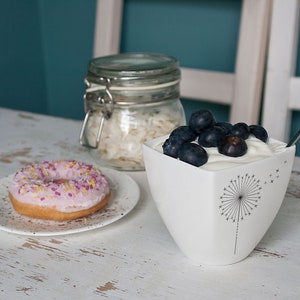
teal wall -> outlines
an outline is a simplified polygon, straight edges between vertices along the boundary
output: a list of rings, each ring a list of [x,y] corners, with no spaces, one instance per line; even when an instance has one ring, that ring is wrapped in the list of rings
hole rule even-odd
[[[71,0],[0,0],[0,85],[1,89],[0,98],[0,106],[65,117],[80,119],[84,117],[82,96],[85,88],[83,81],[86,70],[87,62],[92,56],[95,7],[97,1]]]
[[[96,0],[0,0],[0,106],[77,119],[83,119],[83,95],[85,87],[83,81],[86,71],[88,61],[92,56],[94,23]],[[241,0],[124,0],[124,6],[123,27],[121,45],[121,52],[136,52],[140,51],[159,52],[172,55],[178,58],[182,66],[230,72],[234,70],[241,5]],[[229,107],[224,105],[212,104],[183,99],[184,108],[188,117],[192,111],[202,106],[213,110],[219,120],[228,120]],[[300,125],[300,112],[293,112],[292,134]],[[296,75],[300,76],[300,61],[298,58]]]
[[[235,62],[239,24],[240,20],[241,0],[212,0],[208,1],[190,0],[186,1],[180,0],[129,0],[125,1],[124,16],[121,49],[124,52],[145,51],[165,53],[172,55],[178,58],[182,66],[198,68],[209,70],[215,70],[227,72],[233,72],[235,66]],[[212,109],[219,120],[227,120],[229,113],[229,107],[224,105],[217,105],[192,101],[183,99],[183,103],[188,117],[191,112],[200,106]]]
[[[0,3],[0,106],[29,110],[43,113],[47,113],[47,104],[46,99],[47,93],[46,89],[43,51],[41,40],[41,31],[38,1],[1,0]]]
[[[82,98],[85,88],[83,81],[85,75],[87,62],[92,56],[94,23],[95,1],[73,0],[38,0],[39,4],[40,12],[39,16],[41,25],[42,33],[41,39],[43,48],[46,87],[47,93],[47,114],[63,116],[79,119],[83,119],[83,102]]]

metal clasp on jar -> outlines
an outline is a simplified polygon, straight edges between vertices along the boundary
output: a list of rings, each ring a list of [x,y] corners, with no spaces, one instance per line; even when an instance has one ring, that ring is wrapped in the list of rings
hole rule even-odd
[[[106,84],[105,85],[104,93],[99,96],[94,97],[95,93],[94,92],[99,90],[99,87],[94,88],[89,86],[91,85],[87,82],[89,87],[86,92],[84,96],[85,103],[88,108],[84,119],[80,134],[80,138],[79,140],[81,145],[93,149],[97,149],[99,145],[104,124],[105,120],[108,120],[112,116],[114,108],[114,101],[111,93],[109,89],[110,87],[110,79],[106,78],[102,80],[104,80]],[[99,124],[97,133],[95,141],[91,144],[88,138],[86,138],[86,133],[88,122],[92,115],[99,112],[98,107],[101,107],[101,114],[99,120]],[[88,105],[87,101],[90,101],[94,104]]]

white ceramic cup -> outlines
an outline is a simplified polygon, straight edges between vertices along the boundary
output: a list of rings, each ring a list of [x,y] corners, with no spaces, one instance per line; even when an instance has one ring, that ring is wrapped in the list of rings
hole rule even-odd
[[[223,265],[235,263],[247,257],[253,250],[262,238],[272,223],[283,201],[289,181],[295,154],[295,146],[286,148],[281,152],[261,160],[217,171],[212,171],[201,169],[163,154],[155,148],[168,137],[164,136],[147,142],[143,146],[143,152],[146,172],[152,196],[160,214],[171,235],[182,252],[196,264]]]

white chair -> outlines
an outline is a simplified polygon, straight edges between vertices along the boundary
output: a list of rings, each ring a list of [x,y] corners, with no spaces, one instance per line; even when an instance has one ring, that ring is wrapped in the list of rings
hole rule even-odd
[[[297,51],[299,32],[299,20],[300,0],[274,0],[273,4],[270,31],[270,38],[267,63],[266,76],[266,81],[262,119],[262,123],[266,128],[271,136],[280,140],[288,141],[290,133],[291,119],[291,114],[292,110],[300,110],[300,77],[295,77],[295,72]]]
[[[233,124],[239,121],[243,121],[250,124],[254,124],[258,122],[264,69],[265,54],[267,42],[269,21],[269,17],[271,6],[271,1],[251,0],[243,0],[240,28],[236,62],[235,73],[231,74],[230,73],[214,72],[182,68],[182,81],[181,92],[184,97],[195,99],[199,98],[215,102],[231,105],[230,116],[230,120]]]
[[[120,44],[121,30],[122,18],[123,4],[123,0],[97,0],[96,13],[95,24],[94,43],[93,56],[98,57],[112,54],[116,54],[119,52]]]
[[[229,73],[186,68],[182,67],[181,97],[196,100],[203,100],[216,103],[227,104],[231,106],[230,115],[230,121],[234,123],[242,121],[253,124],[258,122],[261,99],[261,95],[265,61],[265,54],[268,35],[269,21],[271,6],[271,0],[243,0],[236,64],[234,73]],[[114,54],[119,51],[122,11],[122,0],[98,0],[96,19],[94,57],[109,54]]]

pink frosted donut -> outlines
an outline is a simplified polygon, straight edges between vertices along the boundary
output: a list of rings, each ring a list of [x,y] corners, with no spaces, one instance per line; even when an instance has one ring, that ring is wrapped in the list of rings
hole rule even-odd
[[[35,218],[54,220],[67,220],[82,217],[92,213],[102,208],[108,201],[110,197],[110,188],[107,180],[100,170],[92,166],[79,161],[69,160],[58,160],[31,164],[21,169],[14,175],[9,187],[9,197],[15,210],[20,214]]]

